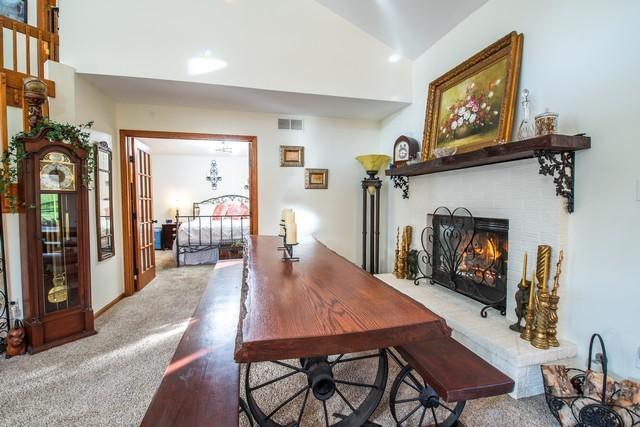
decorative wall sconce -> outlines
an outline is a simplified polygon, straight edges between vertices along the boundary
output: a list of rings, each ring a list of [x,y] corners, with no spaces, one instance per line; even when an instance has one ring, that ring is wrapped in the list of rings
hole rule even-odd
[[[211,163],[209,174],[210,175],[206,176],[206,180],[209,181],[213,190],[217,190],[218,183],[223,180],[221,176],[220,178],[216,159],[212,160]]]

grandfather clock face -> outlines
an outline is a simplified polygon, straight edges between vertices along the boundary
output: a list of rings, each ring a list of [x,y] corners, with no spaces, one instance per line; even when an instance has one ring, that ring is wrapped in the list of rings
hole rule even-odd
[[[76,165],[71,161],[67,155],[57,152],[49,152],[40,162],[40,187],[41,191],[76,191]]]

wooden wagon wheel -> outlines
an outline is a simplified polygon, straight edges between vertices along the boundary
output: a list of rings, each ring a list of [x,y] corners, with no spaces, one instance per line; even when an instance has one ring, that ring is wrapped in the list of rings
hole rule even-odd
[[[288,427],[311,426],[355,427],[364,425],[377,407],[383,395],[386,385],[388,373],[388,366],[386,349],[349,355],[343,354],[335,356],[300,359],[299,363],[289,363],[279,361],[247,364],[245,382],[246,399],[251,413],[260,427]],[[329,409],[337,405],[345,406],[351,412],[346,414],[334,413]],[[377,363],[375,377],[368,363]],[[351,378],[355,371],[367,378]],[[319,410],[314,412],[308,408],[312,405],[318,405]],[[368,369],[357,370],[356,366],[361,364]],[[265,379],[264,374],[273,370],[276,370]],[[313,418],[320,412],[319,420]],[[263,365],[265,369],[255,369]]]
[[[421,427],[426,426],[451,427],[456,426],[465,405],[466,401],[456,402],[452,404],[443,402],[433,388],[423,382],[418,376],[413,373],[413,369],[407,365],[399,373],[393,383],[390,394],[390,410],[393,417],[398,426],[408,425]]]

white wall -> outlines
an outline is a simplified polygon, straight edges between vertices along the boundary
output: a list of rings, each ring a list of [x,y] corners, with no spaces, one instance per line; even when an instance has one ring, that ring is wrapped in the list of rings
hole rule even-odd
[[[92,304],[95,312],[112,301],[124,292],[122,250],[122,224],[120,190],[119,156],[118,137],[115,124],[115,104],[108,96],[101,92],[84,79],[75,75],[75,99],[76,123],[85,123],[89,121],[94,121],[92,128],[92,141],[106,140],[111,146],[113,151],[113,176],[112,180],[113,190],[114,244],[116,256],[99,262],[97,256],[97,239],[95,203],[95,192],[91,190],[89,207],[90,211],[91,269],[92,281]]]
[[[393,50],[313,0],[279,0],[275,1],[253,0],[232,1],[226,0],[190,0],[177,3],[159,3],[155,0],[112,0],[107,2],[99,0],[60,0],[61,60],[84,73],[190,81],[291,92],[318,94],[360,98],[403,101],[410,98],[410,63],[406,59],[393,64],[387,61]],[[212,57],[227,62],[226,68],[199,75],[190,73],[188,67],[189,60],[203,56],[208,51]],[[100,17],[98,21],[87,17]]]
[[[581,361],[585,359],[590,333],[602,332],[608,347],[612,371],[620,375],[640,377],[636,362],[639,340],[637,308],[640,297],[640,280],[635,267],[636,242],[640,241],[640,204],[636,200],[636,180],[640,179],[638,164],[640,145],[636,142],[635,95],[640,88],[637,72],[640,66],[640,53],[636,47],[640,39],[640,30],[636,24],[640,11],[640,2],[618,0],[607,2],[569,0],[561,1],[492,0],[475,12],[415,61],[413,75],[413,105],[384,121],[381,139],[382,146],[389,151],[395,137],[402,133],[422,139],[427,88],[432,80],[513,29],[525,34],[520,87],[531,90],[534,115],[547,108],[560,113],[560,132],[567,134],[586,132],[592,137],[593,149],[577,153],[575,213],[568,215],[557,212],[561,200],[551,200],[555,191],[551,178],[538,176],[535,160],[531,160],[411,178],[411,200],[403,200],[395,193],[390,197],[389,218],[390,230],[399,224],[417,223],[423,228],[427,212],[440,202],[465,205],[483,214],[491,212],[515,217],[530,235],[518,250],[533,249],[537,243],[566,244],[566,259],[560,317],[559,334],[579,344]],[[513,212],[514,208],[532,208],[530,219]],[[520,260],[512,258],[510,273],[519,270]],[[472,199],[469,189],[477,188],[480,196]],[[544,234],[555,228],[558,234]],[[394,247],[390,237],[387,248]]]
[[[248,157],[215,156],[206,154],[200,155],[153,154],[153,144],[148,144],[152,150],[152,167],[153,215],[160,223],[164,223],[166,219],[171,219],[175,217],[176,202],[177,200],[181,215],[191,215],[193,203],[228,194],[233,194],[249,196],[249,192],[244,188],[248,183],[249,172]],[[213,160],[217,162],[219,175],[223,179],[218,183],[216,191],[212,189],[210,182],[206,180]],[[236,144],[246,144],[241,141]],[[232,145],[237,143],[228,143]]]
[[[360,182],[364,174],[360,165],[353,159],[356,155],[373,152],[378,145],[379,123],[369,121],[305,117],[303,132],[277,130],[277,115],[156,106],[118,104],[117,109],[118,128],[125,129],[248,135],[258,136],[259,234],[277,234],[280,211],[284,207],[294,207],[297,211],[298,233],[303,234],[313,234],[339,253],[354,261],[359,260],[361,192]],[[313,168],[329,168],[329,190],[304,190],[304,168],[279,168],[279,145],[305,145],[305,166]]]

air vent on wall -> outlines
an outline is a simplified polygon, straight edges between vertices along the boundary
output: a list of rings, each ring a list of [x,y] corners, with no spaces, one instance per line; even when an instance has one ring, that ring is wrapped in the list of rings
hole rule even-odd
[[[278,119],[278,129],[285,130],[291,129],[292,130],[303,130],[303,120],[299,119]]]

